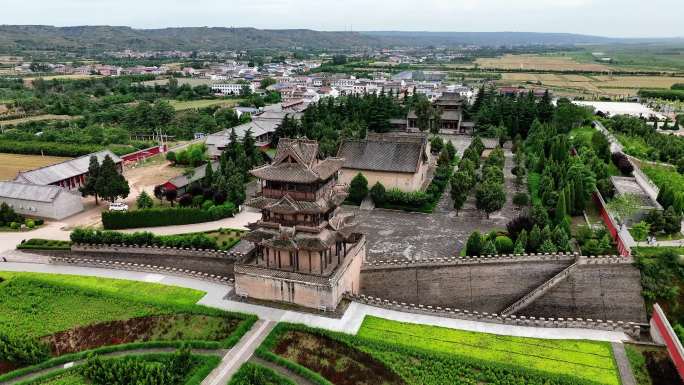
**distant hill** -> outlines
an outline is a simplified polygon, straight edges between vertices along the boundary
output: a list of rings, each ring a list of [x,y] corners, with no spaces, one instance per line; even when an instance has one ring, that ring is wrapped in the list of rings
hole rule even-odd
[[[486,46],[515,45],[564,45],[619,42],[623,40],[594,36],[554,33],[500,32],[405,32],[395,31],[373,32],[328,32],[300,29],[274,30],[263,30],[252,28],[222,28],[192,27],[153,29],[135,29],[123,26],[88,26],[58,27],[38,25],[0,25],[0,52],[23,50],[77,51],[92,50],[120,50],[124,49],[145,50],[211,50],[215,51],[251,49],[291,49],[298,47],[309,49],[351,49],[388,47],[453,46],[467,44]]]

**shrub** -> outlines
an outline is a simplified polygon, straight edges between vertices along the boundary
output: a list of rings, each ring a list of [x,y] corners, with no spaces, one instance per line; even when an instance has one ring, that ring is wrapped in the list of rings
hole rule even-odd
[[[376,184],[371,188],[370,193],[373,200],[376,204],[381,204],[385,202],[386,189],[385,188],[380,182],[376,182]]]
[[[619,152],[612,154],[612,161],[617,167],[623,175],[627,175],[628,176],[633,174],[634,168],[633,166],[625,154]]]
[[[214,207],[214,202],[211,200],[206,200],[202,203],[201,208],[201,209],[206,211]]]
[[[360,204],[363,199],[365,198],[368,193],[368,181],[362,173],[358,173],[350,182],[349,195],[348,199],[352,202],[356,204]]]
[[[157,236],[149,232],[124,233],[106,230],[102,231],[98,230],[77,228],[71,234],[71,241],[75,243],[96,244],[116,244],[146,246],[150,245],[172,247],[192,248],[203,249],[218,249],[216,240],[203,233],[163,236]]]
[[[476,231],[471,234],[467,241],[466,246],[466,255],[471,256],[479,256],[482,251],[482,238],[479,232]]]
[[[518,206],[527,206],[529,203],[529,195],[523,192],[519,192],[514,195],[513,199],[513,203]]]
[[[20,228],[20,224],[16,222],[11,222],[9,228],[10,226],[10,228],[15,230]]]
[[[35,222],[32,220],[28,219],[25,221],[25,225],[30,229],[33,229],[35,226]]]
[[[495,239],[495,246],[498,253],[499,254],[509,254],[513,252],[514,246],[512,239],[506,236],[497,236]]]

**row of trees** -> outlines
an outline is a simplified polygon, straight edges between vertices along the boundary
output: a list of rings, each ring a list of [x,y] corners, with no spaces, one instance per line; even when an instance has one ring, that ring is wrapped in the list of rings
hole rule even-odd
[[[471,191],[477,183],[477,171],[480,165],[480,159],[485,147],[479,136],[476,136],[464,152],[460,160],[457,170],[454,174],[451,181],[451,190],[450,192],[457,215],[465,203]]]

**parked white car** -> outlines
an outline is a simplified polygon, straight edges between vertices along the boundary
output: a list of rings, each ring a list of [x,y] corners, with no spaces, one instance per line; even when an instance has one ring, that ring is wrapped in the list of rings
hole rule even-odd
[[[109,205],[109,211],[128,211],[128,205],[122,202],[114,202]]]

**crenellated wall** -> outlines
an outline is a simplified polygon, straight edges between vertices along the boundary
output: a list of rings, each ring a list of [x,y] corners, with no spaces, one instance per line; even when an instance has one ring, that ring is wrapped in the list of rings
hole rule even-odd
[[[566,278],[527,307],[520,314],[539,317],[578,317],[596,319],[612,319],[618,321],[645,322],[645,307],[642,299],[639,271],[631,265],[632,259],[618,256],[584,257],[568,253],[561,253],[556,255],[518,255],[448,258],[438,258],[415,262],[401,261],[375,262],[364,266],[361,275],[361,294],[401,302],[464,309],[481,312],[499,313],[573,264],[579,264]]]

